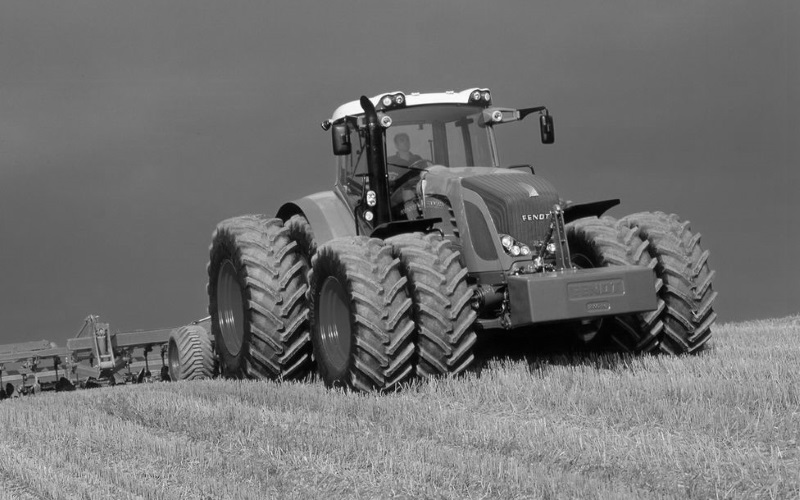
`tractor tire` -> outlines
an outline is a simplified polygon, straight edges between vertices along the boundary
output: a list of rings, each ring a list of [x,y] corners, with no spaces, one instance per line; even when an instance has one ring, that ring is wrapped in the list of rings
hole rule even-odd
[[[343,387],[365,392],[394,390],[414,376],[414,330],[412,303],[406,292],[406,278],[401,275],[399,261],[392,256],[392,248],[381,240],[362,236],[336,239],[320,246],[313,258],[310,286],[310,302],[312,342],[318,372],[328,387]]]
[[[317,247],[313,232],[310,225],[307,220],[303,215],[294,215],[287,220],[284,225],[289,231],[289,238],[298,245],[300,254],[305,260],[307,264],[307,269],[310,269],[311,260],[316,251]]]
[[[311,368],[311,349],[306,296],[307,282],[297,244],[289,239],[287,230],[281,220],[258,215],[245,215],[220,222],[213,234],[208,267],[209,282],[207,287],[212,330],[222,375],[234,378],[298,379],[306,376]]]
[[[691,233],[689,221],[681,221],[679,217],[661,212],[644,212],[625,216],[620,222],[629,227],[638,229],[641,239],[649,243],[648,251],[658,262],[656,269],[657,275],[665,282],[660,294],[666,305],[662,318],[664,329],[658,349],[662,352],[675,355],[702,351],[711,335],[711,328],[717,316],[713,309],[713,303],[717,294],[711,287],[715,272],[710,269],[708,262],[710,252],[700,247],[700,233]]]
[[[168,360],[169,376],[172,381],[184,380],[207,379],[213,377],[214,365],[214,358],[211,339],[206,329],[198,325],[180,326],[171,332],[168,344]]]
[[[582,218],[567,224],[566,229],[573,264],[581,268],[634,265],[655,269],[658,262],[647,253],[648,244],[639,238],[638,230],[624,225],[609,216],[605,216],[601,218],[593,217]],[[649,352],[657,348],[663,327],[660,316],[666,305],[659,296],[657,310],[639,314],[617,316],[604,320],[600,319],[586,322],[579,329],[579,338],[586,348],[618,350],[629,352]],[[660,278],[656,280],[654,293],[658,296],[663,284]]]
[[[417,344],[417,375],[424,377],[443,375],[457,375],[467,370],[475,360],[473,350],[477,340],[474,324],[477,315],[471,306],[472,290],[466,281],[467,271],[460,262],[460,253],[452,249],[449,241],[436,234],[409,233],[391,237],[385,241],[392,245],[394,256],[400,260],[402,273],[408,280],[407,291],[413,302]]]
[[[289,238],[297,244],[303,267],[302,271],[306,278],[308,284],[311,280],[311,264],[313,257],[317,251],[317,247],[312,228],[305,216],[297,214],[290,217],[284,224],[289,232]],[[307,299],[308,297],[308,289],[307,290]]]

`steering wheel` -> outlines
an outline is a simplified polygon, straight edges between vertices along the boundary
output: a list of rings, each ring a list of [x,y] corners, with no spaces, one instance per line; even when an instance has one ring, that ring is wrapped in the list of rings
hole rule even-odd
[[[423,158],[415,161],[409,165],[404,165],[396,163],[387,162],[387,166],[391,165],[392,166],[410,170],[391,183],[395,186],[399,186],[407,182],[411,178],[418,174],[415,172],[424,172],[431,163],[430,161]]]
[[[409,165],[405,166],[396,164],[392,164],[402,168],[406,168],[412,170],[424,171],[431,162],[428,160],[423,158],[419,158],[421,159],[415,161]],[[419,165],[425,165],[420,167]]]
[[[394,198],[401,190],[410,189],[409,182],[419,176],[419,173],[427,171],[427,167],[432,163],[425,159],[420,159],[409,165],[402,165],[394,163],[387,163],[390,165],[402,168],[408,169],[409,171],[403,174],[394,181],[390,190],[390,199]],[[418,165],[424,165],[422,167]]]

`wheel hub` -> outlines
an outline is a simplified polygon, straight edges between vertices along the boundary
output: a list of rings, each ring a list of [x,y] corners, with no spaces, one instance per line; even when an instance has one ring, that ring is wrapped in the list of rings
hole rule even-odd
[[[177,380],[180,376],[180,362],[179,358],[178,347],[174,339],[170,339],[168,350],[168,365],[170,377],[173,380]]]
[[[225,260],[219,271],[217,291],[217,310],[220,330],[225,347],[230,355],[237,356],[241,350],[244,340],[244,314],[242,292],[235,267],[230,260]]]
[[[350,306],[348,296],[343,286],[337,278],[330,276],[323,283],[320,294],[319,313],[319,332],[324,355],[329,365],[337,372],[341,372],[347,369],[349,360],[352,340],[352,335],[350,319]]]

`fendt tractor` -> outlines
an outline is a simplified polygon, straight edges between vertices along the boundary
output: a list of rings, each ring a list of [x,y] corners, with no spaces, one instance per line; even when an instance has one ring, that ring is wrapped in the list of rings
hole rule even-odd
[[[333,189],[283,204],[275,217],[246,215],[219,222],[211,240],[208,274],[209,315],[221,375],[296,380],[316,370],[326,384],[365,391],[394,389],[416,376],[454,375],[466,371],[476,359],[476,340],[513,331],[533,335],[541,328],[555,329],[589,346],[638,353],[695,353],[707,343],[715,317],[709,254],[700,247],[700,234],[690,232],[689,223],[661,212],[632,214],[617,220],[603,214],[620,202],[616,199],[578,204],[564,201],[553,186],[529,165],[503,166],[495,140],[495,128],[538,115],[542,144],[554,143],[553,119],[545,106],[518,109],[494,107],[489,89],[473,88],[459,92],[415,93],[391,92],[342,104],[321,127],[331,133],[336,175]]]

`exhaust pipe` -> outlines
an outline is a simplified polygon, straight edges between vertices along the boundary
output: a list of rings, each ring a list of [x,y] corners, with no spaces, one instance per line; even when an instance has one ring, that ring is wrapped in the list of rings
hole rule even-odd
[[[376,194],[376,204],[374,208],[374,215],[373,228],[391,221],[391,216],[387,167],[385,157],[384,131],[379,121],[375,106],[366,96],[362,96],[360,100],[361,106],[365,113],[365,119],[367,132],[366,145],[367,151],[368,173],[370,187]]]

